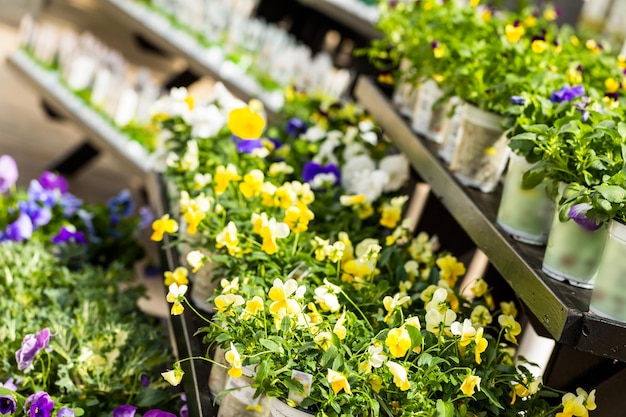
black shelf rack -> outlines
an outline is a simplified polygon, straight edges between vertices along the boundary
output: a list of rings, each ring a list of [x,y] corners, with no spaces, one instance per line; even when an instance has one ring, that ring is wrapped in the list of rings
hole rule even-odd
[[[558,342],[595,355],[626,362],[626,325],[594,315],[588,311],[591,291],[575,287],[549,278],[541,270],[544,248],[536,247],[515,241],[495,223],[501,195],[501,186],[494,193],[488,194],[462,186],[453,176],[437,156],[437,145],[418,136],[376,84],[369,77],[359,77],[354,93],[357,99],[371,114],[389,138],[406,156],[417,173],[430,184],[432,192],[480,249],[486,254],[490,261],[533,315],[533,322],[540,325],[538,331],[551,337]]]

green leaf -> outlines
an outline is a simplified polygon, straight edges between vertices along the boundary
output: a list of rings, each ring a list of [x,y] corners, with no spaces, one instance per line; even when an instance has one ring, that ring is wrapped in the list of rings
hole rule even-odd
[[[264,346],[267,349],[273,352],[279,353],[283,353],[283,349],[281,345],[275,341],[263,338],[258,341],[262,344],[260,345]]]
[[[546,174],[545,170],[529,170],[524,173],[522,179],[522,189],[532,189],[539,185],[544,178]]]
[[[490,401],[495,406],[500,409],[504,409],[504,408],[489,389],[481,386],[481,392],[485,394],[485,395]]]
[[[325,367],[327,367],[330,362],[333,361],[338,354],[338,350],[336,346],[332,345],[328,350],[326,350],[320,359],[320,364]]]
[[[421,332],[416,327],[409,325],[405,326],[405,327],[409,334],[411,339],[411,348],[414,348],[418,346],[421,346],[423,339]]]
[[[436,405],[437,414],[435,415],[438,417],[453,417],[454,415],[454,410],[455,410],[454,406],[451,402],[438,399]]]
[[[626,201],[626,190],[620,186],[614,185],[599,185],[596,189],[604,198],[610,202],[615,203],[621,203]]]
[[[549,127],[547,125],[543,124],[536,124],[532,125],[523,125],[522,128],[528,132],[538,134],[542,134],[548,131]]]

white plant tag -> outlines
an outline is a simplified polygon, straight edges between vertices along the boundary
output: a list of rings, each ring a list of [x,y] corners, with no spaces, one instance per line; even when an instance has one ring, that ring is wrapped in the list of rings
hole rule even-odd
[[[128,125],[132,121],[135,116],[137,108],[139,98],[137,93],[134,89],[128,88],[121,93],[117,108],[114,119],[115,125],[122,127]]]
[[[101,69],[97,71],[95,78],[94,85],[91,96],[91,103],[96,106],[99,107],[103,106],[105,102],[107,97],[107,93],[112,80],[111,74],[109,70],[105,68],[101,68]]]
[[[299,404],[310,394],[313,377],[313,375],[303,372],[295,370],[292,370],[292,379],[293,379],[299,382],[303,385],[304,391],[300,393],[295,392],[290,390],[289,394],[288,399],[293,401]]]
[[[96,63],[94,59],[84,55],[76,57],[72,63],[70,71],[68,76],[67,83],[71,89],[76,91],[85,89],[89,87],[93,78],[94,72],[96,68]]]

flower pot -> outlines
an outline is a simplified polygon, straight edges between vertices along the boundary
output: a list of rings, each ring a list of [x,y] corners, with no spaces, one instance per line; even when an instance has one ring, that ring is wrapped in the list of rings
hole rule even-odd
[[[444,119],[442,129],[442,138],[438,153],[442,160],[448,164],[451,162],[458,142],[463,112],[463,102],[457,97],[452,97],[447,104],[447,109],[444,115]],[[450,116],[448,114],[452,112]]]
[[[433,114],[433,106],[438,99],[444,94],[439,88],[434,80],[429,80],[420,86],[417,94],[417,98],[412,115],[412,129],[416,132],[430,139],[430,125]]]
[[[451,100],[448,100],[443,103],[437,107],[432,109],[432,116],[428,127],[428,131],[426,136],[432,141],[441,144],[443,143],[445,136],[446,128],[446,124],[448,121],[448,114],[452,108],[451,104]]]
[[[295,408],[290,406],[284,401],[280,399],[276,398],[272,398],[270,402],[270,415],[273,417],[309,417],[315,414],[307,410],[297,407]]]
[[[593,288],[594,284],[592,279],[597,271],[607,236],[607,227],[604,226],[593,232],[587,231],[572,221],[560,222],[557,211],[552,223],[542,266],[542,270],[550,277],[560,281],[567,281],[573,285],[585,288]]]
[[[626,226],[625,224],[612,220],[608,227],[608,235],[595,279],[595,285],[593,290],[589,310],[595,314],[618,321],[626,323]]]
[[[477,188],[484,192],[490,192],[494,190],[506,165],[508,154],[508,140],[501,127],[502,116],[484,111],[472,105],[464,104],[463,115],[459,132],[459,136],[450,165],[450,169],[458,180],[464,185]]]
[[[416,104],[418,88],[414,84],[402,81],[396,87],[392,99],[394,104],[398,107],[399,112],[406,117],[410,117]],[[411,60],[403,59],[400,64],[399,70],[402,72],[408,71],[412,65]]]
[[[225,389],[233,391],[223,397],[220,403],[217,417],[266,417],[270,416],[271,404],[272,399],[264,395],[254,398],[255,390],[249,386],[253,383],[253,379],[243,376],[237,379],[230,377],[227,378]],[[250,367],[244,367],[244,374],[250,374]]]
[[[211,313],[215,312],[213,304],[207,301],[209,299],[215,294],[215,290],[219,288],[219,281],[213,277],[213,272],[219,264],[215,262],[208,262],[196,272],[191,274],[192,286],[191,284],[190,298],[194,306],[206,312]],[[210,258],[211,254],[208,252],[204,254]]]
[[[211,367],[209,378],[209,389],[213,398],[215,398],[220,392],[224,390],[228,376],[227,374],[228,370],[228,365],[225,359],[225,352],[222,348],[218,346],[215,350],[212,359],[217,363],[225,366],[221,366],[213,364]]]
[[[547,240],[556,205],[548,196],[543,182],[535,188],[528,190],[522,189],[522,176],[532,165],[528,163],[526,159],[511,152],[507,173],[505,177],[502,195],[497,216],[497,222],[503,230],[512,236],[515,240],[534,245],[544,245]]]

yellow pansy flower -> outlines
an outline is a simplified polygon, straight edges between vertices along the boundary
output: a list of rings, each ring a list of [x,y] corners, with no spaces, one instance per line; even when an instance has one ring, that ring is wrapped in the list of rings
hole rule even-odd
[[[505,36],[508,41],[512,43],[517,43],[525,33],[525,29],[522,25],[518,23],[519,24],[509,24],[505,26]]]
[[[450,255],[446,255],[435,262],[440,269],[440,275],[441,279],[445,280],[449,287],[453,287],[456,283],[459,276],[463,275],[466,271],[465,267],[463,263],[457,261],[456,257]]]
[[[242,180],[237,170],[236,166],[232,164],[229,164],[226,166],[221,165],[216,168],[216,171],[214,177],[214,181],[215,185],[214,188],[216,195],[220,195],[224,193],[231,182]]]
[[[292,188],[290,183],[286,183],[281,186],[277,188],[274,194],[275,206],[287,209],[296,203],[298,199],[296,192]]]
[[[332,336],[330,332],[325,331],[319,333],[314,337],[314,341],[319,348],[325,351],[329,349],[332,345]]]
[[[499,303],[499,304],[502,314],[508,315],[513,317],[513,318],[517,317],[518,312],[514,301],[506,302],[505,303],[504,301]]]
[[[480,385],[481,379],[479,376],[468,374],[464,380],[460,388],[463,394],[470,396],[474,394],[476,387],[480,392]]]
[[[224,294],[236,294],[239,290],[239,279],[240,278],[236,277],[231,281],[230,281],[226,279],[221,279],[220,283],[221,289],[222,287],[221,293]]]
[[[343,374],[333,370],[329,368],[328,370],[327,381],[329,382],[334,393],[337,394],[342,390],[347,394],[351,395],[352,394],[349,383],[347,379]]]
[[[282,174],[290,174],[294,172],[294,168],[283,161],[279,162],[276,162],[271,164],[268,169],[268,175],[271,177],[276,177]]]
[[[475,363],[480,364],[482,360],[480,355],[487,349],[488,345],[488,341],[483,337],[484,329],[485,328],[481,327],[477,330],[474,341],[476,345],[475,348]]]
[[[242,139],[255,139],[260,138],[265,127],[265,121],[262,115],[258,112],[254,110],[249,106],[245,107],[234,109],[229,113],[228,118],[227,125],[232,134]]]
[[[479,278],[473,284],[470,289],[471,289],[472,293],[477,297],[481,297],[486,293],[488,289],[488,285],[486,281],[484,280],[485,279]]]
[[[543,15],[544,18],[549,21],[553,21],[557,19],[558,15],[556,9],[549,7],[544,10]]]
[[[223,314],[234,316],[233,308],[244,304],[245,302],[242,296],[235,294],[221,294],[215,298],[214,303],[215,305],[214,309]]]
[[[503,314],[498,317],[498,321],[500,325],[505,331],[505,339],[517,345],[517,341],[516,336],[521,333],[521,326],[512,316]]]
[[[161,373],[162,377],[171,385],[174,386],[178,386],[182,380],[184,373],[180,367],[176,366],[175,366],[174,370],[172,370]]]
[[[314,214],[304,203],[298,202],[295,206],[291,206],[286,210],[284,219],[283,220],[288,226],[291,231],[295,233],[299,233],[303,232],[307,230],[309,222],[314,219]]]
[[[236,226],[234,222],[230,221],[227,225],[216,237],[216,248],[226,247],[228,251],[231,256],[237,256],[241,254],[241,248],[239,248],[238,231]]]
[[[356,206],[355,205],[355,209],[358,217],[362,220],[366,219],[370,217],[374,214],[374,209],[371,203],[367,202]]]
[[[262,250],[266,253],[271,255],[278,252],[278,248],[276,239],[286,238],[290,232],[288,225],[282,222],[278,222],[275,218],[268,219],[266,213],[259,215],[256,213],[252,214],[253,231],[261,236],[263,240],[262,243]]]
[[[179,285],[175,283],[170,284],[168,288],[168,293],[166,297],[167,302],[172,303],[171,312],[172,315],[179,315],[183,313],[184,309],[182,302],[184,300],[184,296],[188,288],[187,285]]]
[[[576,395],[572,393],[566,393],[562,398],[563,411],[556,414],[556,417],[588,417],[588,411],[584,404],[584,398]]]
[[[606,89],[608,93],[614,93],[618,91],[621,86],[620,82],[612,78],[607,78],[604,83]]]
[[[387,361],[386,365],[393,376],[393,381],[395,385],[403,391],[410,389],[410,380],[409,382],[406,369],[401,365],[395,362],[391,361]]]
[[[482,327],[492,323],[493,319],[489,310],[486,306],[478,305],[471,311],[470,318],[475,326]]]
[[[397,358],[399,357],[403,357],[411,347],[411,339],[409,334],[407,330],[403,328],[395,328],[390,330],[385,341],[385,343],[389,349],[391,355]]]
[[[459,341],[459,345],[464,347],[468,345],[473,341],[476,334],[476,330],[469,319],[465,319],[463,323],[457,322],[453,322],[451,325],[451,331],[453,335],[461,337]]]
[[[545,40],[537,39],[532,42],[531,47],[532,51],[537,54],[541,54],[547,50],[548,48],[548,44]]]
[[[239,185],[239,189],[246,199],[249,199],[255,197],[260,194],[264,181],[264,175],[262,171],[255,168],[243,177],[243,181]]]
[[[359,195],[344,195],[340,196],[340,203],[344,206],[353,206],[361,204],[366,201],[366,197],[362,194],[357,194]]]
[[[270,307],[270,313],[275,314],[281,309],[285,309],[287,313],[291,315],[300,313],[301,307],[297,300],[301,299],[304,295],[306,288],[303,286],[298,286],[298,282],[293,279],[289,279],[283,283],[278,277],[274,282],[272,287],[269,292],[268,296],[273,301]]]
[[[396,227],[399,222],[401,218],[402,213],[402,209],[404,205],[408,199],[408,196],[401,196],[392,198],[389,203],[384,204],[381,209],[382,213],[380,223],[383,226],[392,229]]]
[[[259,311],[262,311],[264,307],[264,303],[263,299],[259,296],[254,296],[252,299],[246,302],[246,306],[244,311],[242,314],[242,319],[247,320],[257,315]]]
[[[227,363],[231,365],[231,367],[228,371],[228,375],[236,379],[242,376],[242,361],[241,357],[234,344],[231,342],[229,351],[225,353],[225,359]]]
[[[333,333],[341,340],[345,339],[347,333],[347,329],[345,328],[344,324],[346,317],[346,313],[344,312],[337,321],[333,329]]]
[[[166,271],[164,274],[165,279],[163,284],[169,287],[173,283],[180,285],[186,285],[189,283],[188,276],[188,270],[184,267],[178,267],[173,271]]]
[[[189,235],[193,235],[197,233],[199,224],[206,218],[206,214],[196,210],[189,210],[184,214],[184,218],[187,224],[187,232]]]
[[[372,374],[368,376],[368,381],[374,392],[379,393],[383,386],[383,381],[381,377],[377,375],[373,374]]]
[[[155,220],[152,224],[153,232],[151,236],[151,240],[159,242],[163,240],[164,233],[172,234],[178,232],[178,224],[175,219],[170,219],[169,214],[165,214],[159,219]]]
[[[388,323],[391,321],[391,316],[396,309],[406,304],[410,303],[411,299],[409,296],[402,296],[398,293],[393,296],[394,297],[389,296],[385,296],[383,300],[383,305],[387,313],[384,319],[385,322]]]
[[[480,2],[480,0],[470,0],[470,6],[474,8],[478,6]]]
[[[571,67],[566,72],[566,76],[569,82],[574,85],[576,84],[580,84],[582,81],[582,74],[577,68]]]
[[[196,272],[204,265],[207,258],[203,253],[197,250],[195,250],[188,253],[186,257],[186,261],[192,268],[192,272]]]
[[[524,26],[529,28],[535,26],[537,21],[536,17],[532,15],[530,15],[524,19]]]

